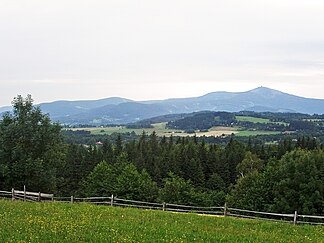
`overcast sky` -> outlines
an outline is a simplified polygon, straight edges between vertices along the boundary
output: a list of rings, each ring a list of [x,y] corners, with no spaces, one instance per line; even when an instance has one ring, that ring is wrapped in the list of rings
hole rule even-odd
[[[106,97],[117,96],[139,100],[195,96],[215,91],[244,91],[260,86],[264,86],[307,97],[324,98],[324,0],[318,0],[143,0],[0,0],[0,106],[9,105],[12,99],[18,94],[25,96],[31,93],[36,103],[64,99],[94,99]]]

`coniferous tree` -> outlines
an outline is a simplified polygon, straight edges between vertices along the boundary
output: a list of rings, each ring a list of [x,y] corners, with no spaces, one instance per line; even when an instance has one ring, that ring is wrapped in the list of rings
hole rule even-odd
[[[115,158],[117,158],[123,151],[123,144],[122,139],[120,134],[118,134],[118,135],[115,142],[114,153]]]

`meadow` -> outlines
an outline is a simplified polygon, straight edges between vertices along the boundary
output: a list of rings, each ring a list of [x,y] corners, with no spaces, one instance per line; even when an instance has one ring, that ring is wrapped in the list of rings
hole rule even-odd
[[[270,119],[260,118],[248,116],[236,116],[236,119],[239,121],[247,122],[258,123],[270,123]]]
[[[324,242],[324,226],[296,225],[292,224],[244,219],[229,217],[206,216],[194,214],[185,214],[129,208],[114,207],[90,205],[82,203],[78,204],[50,203],[30,203],[18,201],[0,200],[0,242]]]
[[[280,134],[280,132],[276,131],[270,131],[254,130],[238,130],[237,133],[235,133],[236,136],[245,137],[243,136],[249,137],[249,136],[266,135],[271,135]]]
[[[174,134],[180,135],[184,133],[182,130],[170,129],[166,128],[166,123],[158,123],[151,125],[154,127],[150,128],[128,128],[125,126],[104,127],[87,128],[83,128],[79,129],[79,128],[72,130],[86,130],[91,132],[92,134],[97,135],[101,135],[105,134],[110,135],[114,133],[129,133],[133,132],[137,134],[137,135],[141,135],[144,130],[147,134],[151,134],[154,130],[156,132],[158,136],[171,136],[171,134],[176,135]]]
[[[249,116],[236,116],[236,120],[239,121],[244,122],[259,123],[266,124],[268,123],[281,125],[288,126],[289,124],[285,122],[274,122],[269,119],[265,118],[261,118]]]
[[[233,134],[237,136],[245,136],[268,135],[277,134],[281,132],[257,130],[249,130],[239,127],[228,127],[216,126],[211,128],[205,132],[187,133],[182,130],[172,129],[166,128],[166,123],[157,123],[152,125],[152,128],[140,128],[136,129],[132,128],[128,128],[125,126],[103,127],[78,128],[71,129],[73,130],[85,130],[90,132],[95,135],[106,135],[104,134],[110,135],[114,133],[129,133],[133,132],[138,135],[142,135],[143,131],[147,134],[151,134],[154,130],[159,137],[165,136],[167,137],[174,136],[178,136],[183,137],[196,135],[198,137],[207,136],[223,136],[223,135],[227,136]]]

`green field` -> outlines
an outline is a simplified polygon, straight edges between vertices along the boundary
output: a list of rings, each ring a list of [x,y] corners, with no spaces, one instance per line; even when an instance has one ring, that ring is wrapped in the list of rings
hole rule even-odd
[[[295,226],[287,223],[280,223],[224,217],[205,216],[193,214],[186,214],[128,208],[122,208],[81,204],[47,203],[29,203],[0,200],[0,242],[324,242],[324,228],[320,226],[299,225]]]
[[[234,134],[237,136],[249,136],[266,135],[271,135],[280,134],[280,132],[276,131],[270,131],[254,130],[239,130],[238,133]]]
[[[239,121],[247,122],[258,123],[271,123],[269,119],[260,118],[248,116],[236,116],[236,119]]]
[[[154,130],[158,136],[164,136],[168,137],[172,135],[175,136],[192,136],[196,135],[197,137],[206,136],[218,136],[235,134],[237,136],[249,136],[264,135],[268,135],[279,134],[280,132],[273,131],[253,130],[245,130],[244,128],[236,127],[221,127],[217,126],[211,128],[206,132],[187,133],[181,130],[171,129],[166,128],[166,123],[156,123],[158,124],[153,124],[153,128],[142,128],[140,129],[126,128],[126,126],[107,127],[97,128],[99,127],[91,128],[76,128],[72,130],[85,130],[90,132],[95,135],[103,135],[105,134],[110,135],[114,133],[129,133],[134,132],[138,135],[142,134],[144,130],[145,134],[151,134]]]
[[[130,133],[134,132],[135,134],[140,135],[144,132],[147,134],[152,134],[154,130],[159,137],[163,136],[170,137],[171,135],[184,137],[188,136],[192,136],[196,135],[197,137],[206,136],[215,136],[213,137],[228,136],[234,134],[237,136],[247,136],[268,135],[279,134],[280,132],[273,131],[255,130],[250,130],[246,128],[238,127],[224,127],[216,126],[211,128],[207,131],[201,132],[197,131],[196,133],[187,133],[183,130],[171,129],[166,128],[166,122],[152,124],[153,128],[140,128],[136,129],[132,128],[128,128],[125,126],[105,127],[83,128],[75,128],[71,130],[83,130],[90,131],[94,135],[110,135],[114,133]],[[260,123],[264,124],[269,123],[283,125],[287,126],[289,124],[282,122],[272,122],[268,119],[254,117],[248,116],[236,116],[236,120],[244,122]]]
[[[290,124],[283,122],[274,122],[269,120],[271,119],[260,118],[248,116],[236,116],[236,120],[239,121],[245,122],[260,123],[266,124],[269,123],[275,124],[288,126]]]
[[[107,127],[85,128],[76,128],[71,130],[84,130],[89,131],[92,133],[90,134],[99,135],[103,135],[105,134],[110,135],[114,133],[128,133],[134,132],[138,135],[142,134],[144,130],[145,134],[150,134],[154,131],[156,132],[157,136],[164,136],[168,137],[172,135],[175,136],[194,136],[195,134],[198,136],[221,136],[222,134],[229,135],[236,132],[236,128],[222,127],[213,127],[207,132],[187,133],[182,130],[172,129],[170,129],[166,128],[166,123],[158,123],[151,125],[154,127],[150,128],[139,128],[141,129],[126,128],[126,126]]]
[[[166,123],[155,123],[157,124],[153,124],[153,128],[142,128],[136,129],[132,128],[128,128],[125,126],[106,127],[84,128],[76,128],[72,130],[84,130],[89,131],[93,134],[95,135],[99,135],[99,134],[103,135],[105,134],[110,135],[114,133],[129,133],[134,132],[138,135],[142,134],[144,130],[147,134],[151,134],[154,130],[156,132],[158,136],[171,136],[171,134],[176,135],[183,134],[183,131],[174,129],[167,129],[166,127]]]

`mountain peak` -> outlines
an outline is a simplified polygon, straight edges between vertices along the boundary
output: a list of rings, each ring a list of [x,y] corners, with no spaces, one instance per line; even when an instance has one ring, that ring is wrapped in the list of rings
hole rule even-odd
[[[49,113],[52,119],[67,124],[123,124],[160,115],[171,114],[188,113],[202,111],[223,111],[234,112],[246,110],[281,112],[285,111],[313,114],[315,113],[320,114],[324,114],[324,100],[318,99],[308,99],[261,86],[252,90],[244,92],[214,92],[198,97],[176,99],[172,99],[156,101],[136,102],[127,99],[116,97],[98,100],[82,101],[69,101],[55,102],[44,104],[40,104],[41,108],[45,113]],[[0,113],[3,111],[0,107]]]
[[[257,94],[263,96],[273,97],[273,96],[285,94],[283,92],[269,88],[261,86],[260,87],[253,89],[249,91],[246,92],[248,93],[252,93]]]
[[[262,86],[255,88],[247,92],[270,92],[268,91],[272,92],[273,91],[280,92],[280,91],[266,87]]]

